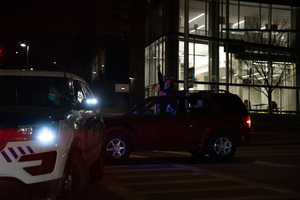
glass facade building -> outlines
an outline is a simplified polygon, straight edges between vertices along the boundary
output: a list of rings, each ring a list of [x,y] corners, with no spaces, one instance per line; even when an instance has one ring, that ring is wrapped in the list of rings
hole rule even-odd
[[[281,5],[228,0],[189,0],[189,17],[188,21],[189,39],[189,68],[194,68],[194,86],[188,90],[201,90],[222,89],[238,95],[251,112],[263,113],[271,106],[273,112],[284,114],[300,114],[299,92],[300,86],[299,42],[300,36],[300,22],[296,22],[300,15],[300,8],[290,5]],[[145,74],[145,96],[156,96],[154,88],[158,81],[156,70],[158,64],[162,64],[162,73],[174,78],[178,84],[178,90],[184,90],[184,50],[185,40],[184,36],[185,24],[185,0],[164,0],[149,12],[146,22]]]

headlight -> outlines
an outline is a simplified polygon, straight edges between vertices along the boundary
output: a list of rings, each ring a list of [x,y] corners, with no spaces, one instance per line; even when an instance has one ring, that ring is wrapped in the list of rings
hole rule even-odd
[[[89,99],[88,98],[86,102],[88,103],[86,104],[94,105],[98,103],[97,99],[93,98]]]
[[[54,129],[53,131],[51,127],[43,126],[41,130],[38,130],[37,134],[37,138],[42,142],[50,142],[55,139],[56,135],[56,131]]]
[[[56,123],[52,123],[54,124],[45,125],[31,126],[20,126],[16,128],[6,130],[11,131],[11,135],[10,136],[9,141],[22,141],[35,140],[39,140],[43,142],[49,142],[55,139],[57,134],[57,129],[58,127]]]

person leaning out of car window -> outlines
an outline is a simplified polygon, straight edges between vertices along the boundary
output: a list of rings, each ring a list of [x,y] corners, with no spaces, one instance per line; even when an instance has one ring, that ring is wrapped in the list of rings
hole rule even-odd
[[[160,71],[161,65],[159,64],[158,63],[157,68],[158,76],[160,89],[159,94],[160,95],[168,95],[185,96],[190,96],[189,92],[188,90],[180,91],[176,90],[177,86],[173,79],[167,76],[166,75],[165,80],[163,76]]]

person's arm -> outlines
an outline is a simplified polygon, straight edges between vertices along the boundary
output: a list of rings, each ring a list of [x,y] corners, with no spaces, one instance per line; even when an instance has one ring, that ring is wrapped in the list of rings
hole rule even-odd
[[[160,87],[161,91],[164,87],[164,84],[163,77],[161,73],[160,68],[161,67],[159,63],[157,67],[158,77]]]

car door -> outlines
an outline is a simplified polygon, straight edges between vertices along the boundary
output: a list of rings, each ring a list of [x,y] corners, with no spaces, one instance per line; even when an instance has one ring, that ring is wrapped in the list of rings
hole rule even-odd
[[[85,155],[88,162],[92,162],[95,158],[96,159],[101,147],[103,137],[102,136],[104,133],[104,126],[103,122],[100,117],[100,113],[99,109],[93,110],[85,109],[81,109],[77,112],[79,112],[81,117],[82,117],[81,130],[84,154]],[[92,98],[92,94],[87,85],[82,81],[78,80],[74,80],[74,88],[75,98],[78,104],[86,102],[85,101],[85,99]]]
[[[184,137],[181,132],[181,125],[182,115],[180,111],[180,105],[179,98],[175,97],[173,97],[161,103],[163,108],[161,109],[166,110],[160,116],[160,138],[161,142],[160,146],[160,150],[174,150],[181,149],[182,141]]]
[[[160,143],[161,127],[160,122],[161,122],[159,114],[159,112],[157,112],[158,105],[155,98],[150,101],[145,101],[143,107],[140,112],[139,112],[135,118],[134,123],[132,123],[132,125],[137,132],[137,136],[139,143],[139,150],[155,150],[159,149]]]
[[[148,103],[143,110],[142,113],[139,113],[140,117],[138,117],[138,122],[133,123],[133,127],[134,125],[138,131],[139,149],[142,150],[153,150],[157,149],[161,150],[168,149],[172,142],[166,139],[169,135],[169,132],[172,132],[171,140],[175,140],[178,138],[173,136],[176,136],[176,131],[178,131],[179,125],[177,121],[177,116],[175,116],[175,110],[172,111],[169,105],[169,110],[167,110],[168,106],[167,102],[170,102],[169,96],[159,101],[156,99],[154,99],[154,102],[148,102]],[[165,112],[162,112],[162,108],[163,108]]]
[[[207,120],[212,110],[211,104],[210,104],[208,99],[203,95],[193,95],[187,98],[186,97],[187,104],[186,108],[183,109],[183,113],[181,116],[181,128],[183,139],[182,137],[182,142],[184,142],[183,147],[184,145],[185,149],[189,149],[198,148],[200,143],[201,143],[201,138],[204,133],[205,133],[207,126]]]

